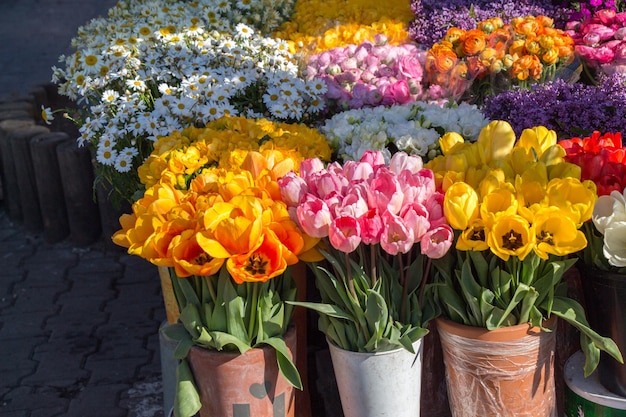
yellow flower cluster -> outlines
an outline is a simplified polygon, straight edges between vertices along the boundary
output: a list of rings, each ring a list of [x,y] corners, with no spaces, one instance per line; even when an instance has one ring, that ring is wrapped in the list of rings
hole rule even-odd
[[[124,215],[119,219],[123,228],[112,237],[115,243],[128,249],[128,253],[140,256],[159,266],[173,267],[178,277],[215,275],[224,264],[235,282],[263,282],[282,274],[287,266],[298,262],[298,255],[314,254],[317,240],[306,236],[290,218],[286,205],[280,199],[280,192],[277,180],[288,171],[294,168],[294,161],[277,150],[266,150],[261,152],[249,151],[239,168],[224,169],[216,167],[203,169],[189,181],[188,189],[182,190],[167,182],[158,183],[148,189],[142,198],[133,204],[133,213]]]
[[[306,51],[310,53],[317,53],[334,48],[351,44],[360,44],[366,41],[374,42],[377,35],[384,35],[389,44],[395,45],[405,43],[410,41],[407,29],[409,23],[414,17],[411,11],[409,2],[397,0],[382,2],[374,0],[346,0],[335,2],[320,0],[297,0],[292,18],[281,26],[274,36],[289,41],[293,54],[297,51]]]
[[[181,132],[175,131],[171,135],[162,137],[155,143],[153,151],[138,171],[141,182],[148,188],[159,182],[165,182],[185,190],[188,179],[202,167],[215,165],[225,169],[240,167],[250,151],[280,150],[285,159],[292,161],[296,171],[302,159],[318,157],[326,161],[330,161],[331,151],[327,140],[319,131],[302,124],[293,124],[274,122],[264,119],[249,119],[242,117],[225,117],[208,123],[204,128],[188,127]]]
[[[314,247],[317,241],[303,234],[289,216],[286,205],[282,202],[278,180],[288,172],[297,170],[302,159],[316,156],[328,161],[330,157],[330,149],[326,140],[318,131],[302,125],[271,122],[264,119],[254,120],[241,117],[222,117],[202,128],[189,128],[160,139],[155,145],[153,153],[140,168],[140,175],[147,189],[142,198],[133,204],[133,213],[123,215],[120,219],[122,229],[112,237],[115,243],[128,249],[128,253],[140,256],[159,266],[172,267],[179,277],[216,274],[224,264],[236,283],[263,281],[282,274],[287,266],[296,263],[299,255],[306,259],[315,259],[317,253]]]
[[[505,121],[493,121],[481,131],[479,138],[476,143],[465,143],[457,133],[448,133],[439,140],[443,154],[425,165],[435,172],[437,182],[445,190],[444,213],[451,226],[460,232],[456,247],[460,250],[491,251],[506,262],[512,255],[522,260],[533,251],[544,260],[551,254],[561,256],[579,251],[587,245],[586,237],[579,229],[585,221],[590,219],[597,196],[595,185],[589,181],[580,182],[580,167],[564,162],[565,151],[557,142],[556,133],[542,126],[524,130],[517,142],[511,126]]]
[[[428,81],[445,86],[450,76],[470,80],[481,80],[493,74],[505,74],[511,81],[520,82],[544,80],[553,78],[559,65],[568,64],[574,58],[574,43],[572,38],[563,31],[555,28],[553,20],[545,16],[514,17],[506,26],[500,18],[493,18],[479,22],[476,29],[466,30],[455,27],[450,28],[442,41],[433,45],[427,54],[426,69],[430,77]]]

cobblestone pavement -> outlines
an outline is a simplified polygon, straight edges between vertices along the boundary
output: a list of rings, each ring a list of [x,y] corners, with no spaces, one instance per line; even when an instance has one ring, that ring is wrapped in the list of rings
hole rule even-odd
[[[162,417],[163,409],[158,329],[164,317],[156,267],[105,244],[103,239],[87,247],[73,247],[68,243],[49,244],[39,235],[28,232],[23,225],[11,222],[0,198],[0,416],[7,417]],[[52,65],[57,64],[58,55],[71,53],[70,42],[78,27],[94,17],[105,14],[117,0],[0,0],[0,99],[24,96],[34,87],[49,83]]]

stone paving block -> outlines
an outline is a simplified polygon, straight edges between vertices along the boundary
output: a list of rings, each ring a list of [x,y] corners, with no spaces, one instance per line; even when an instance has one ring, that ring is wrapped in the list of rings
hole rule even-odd
[[[37,267],[54,265],[74,265],[78,260],[79,255],[76,253],[63,246],[57,247],[45,245],[42,244],[35,253],[34,255],[29,258],[29,263],[26,268],[30,270]]]
[[[8,340],[40,337],[42,336],[47,337],[50,333],[43,329],[45,321],[49,313],[45,312],[37,312],[26,315],[20,313],[11,306],[5,311],[3,311],[0,320],[0,341]]]
[[[48,339],[40,336],[35,338],[29,338],[27,341],[23,339],[3,340],[0,344],[0,358],[3,358],[0,362],[0,375],[4,375],[4,372],[13,370],[16,366],[20,366],[23,364],[28,364],[31,360],[32,350],[23,348],[27,343],[36,346],[46,341]],[[32,366],[25,366],[24,369],[30,369]]]
[[[129,409],[129,416],[164,417],[162,393],[163,388],[160,378],[153,377],[143,380],[139,380],[126,392],[122,394],[122,398],[120,402],[120,406]]]
[[[86,387],[71,403],[64,417],[127,417],[127,410],[116,405],[119,397],[122,393],[129,389],[129,385],[125,384],[106,384],[108,385],[90,386]]]
[[[66,290],[69,289],[69,283],[65,281],[65,275],[68,267],[68,265],[54,263],[47,266],[47,269],[42,263],[41,266],[35,265],[30,265],[30,268],[26,269],[27,273],[25,278],[27,279],[29,284],[34,287],[57,286]]]
[[[7,403],[5,407],[7,411],[11,410],[15,411],[24,410],[30,410],[37,409],[43,411],[44,410],[48,410],[48,416],[54,415],[52,411],[53,409],[62,412],[68,407],[70,398],[65,398],[57,393],[48,391],[42,391],[28,386],[29,390],[16,390],[8,395]],[[4,416],[4,412],[0,414]]]
[[[145,348],[145,343],[142,337],[133,337],[128,335],[124,337],[101,338],[98,350],[98,357],[107,360],[123,359],[132,357],[142,359],[138,363],[150,358],[152,356],[152,352]]]
[[[115,273],[119,274],[122,270],[123,266],[115,261],[115,259],[101,256],[95,256],[97,253],[86,253],[81,256],[77,265],[70,270],[70,274],[87,274],[96,271],[100,273]]]
[[[28,284],[22,283],[17,283],[13,289],[14,297],[13,308],[17,311],[25,313],[44,311],[50,311],[50,305],[53,305],[60,293],[67,290],[67,284],[63,285],[53,285],[42,287],[34,287]]]
[[[10,387],[20,387],[22,384],[22,380],[36,371],[38,364],[36,361],[28,359],[18,364],[8,372],[8,371],[3,372],[2,379],[2,383]],[[4,395],[3,398],[7,398]]]
[[[114,384],[122,382],[131,381],[135,378],[138,367],[146,363],[151,358],[123,358],[109,359],[106,353],[97,352],[88,356],[84,369],[91,371],[90,384],[97,385],[101,385]]]
[[[23,379],[22,383],[29,384],[50,384],[55,381],[64,381],[69,379],[74,380],[81,380],[89,377],[89,371],[83,369],[83,355],[78,355],[60,352],[34,352],[33,359],[39,362],[36,372]]]
[[[45,352],[52,353],[56,352],[73,355],[83,355],[83,356],[96,351],[99,347],[99,340],[86,333],[78,332],[74,332],[74,334],[69,334],[65,331],[57,330],[52,330],[52,335],[47,342],[37,345],[34,349],[34,353],[43,353]]]
[[[57,300],[57,303],[63,306],[61,310],[60,315],[66,316],[73,315],[89,322],[89,316],[94,313],[102,310],[106,301],[102,297],[96,296],[76,296],[69,292],[61,294]]]
[[[71,293],[74,295],[87,296],[100,295],[109,292],[114,296],[113,283],[118,274],[111,272],[94,273],[93,271],[90,273],[77,273],[73,270],[68,273],[67,278],[72,284]],[[107,298],[109,298],[107,293]]]

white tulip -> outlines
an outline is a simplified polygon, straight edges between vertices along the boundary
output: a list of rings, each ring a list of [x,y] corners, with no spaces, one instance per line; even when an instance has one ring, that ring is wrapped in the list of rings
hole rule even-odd
[[[626,221],[618,221],[613,223],[605,229],[603,252],[605,256],[611,265],[619,267],[626,267]]]

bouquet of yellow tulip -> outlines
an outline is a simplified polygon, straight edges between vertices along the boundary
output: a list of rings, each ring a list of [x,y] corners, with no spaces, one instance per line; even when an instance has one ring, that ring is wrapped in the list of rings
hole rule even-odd
[[[450,28],[443,39],[431,47],[427,54],[426,66],[427,82],[447,87],[457,99],[468,89],[473,99],[479,102],[487,95],[506,89],[513,85],[527,87],[534,82],[541,82],[552,79],[556,76],[558,69],[566,66],[574,61],[574,43],[572,38],[561,30],[554,28],[553,19],[545,16],[514,17],[509,24],[504,24],[501,18],[496,17],[479,22],[476,29],[466,30],[455,27]]]
[[[556,133],[541,126],[525,130],[517,141],[511,126],[507,122],[495,121],[483,128],[476,143],[465,143],[459,135],[451,132],[440,139],[443,156],[435,158],[427,166],[435,172],[439,183],[445,192],[444,213],[456,236],[456,255],[437,263],[440,282],[433,287],[445,315],[450,320],[472,326],[492,329],[526,323],[539,326],[554,314],[580,330],[581,346],[586,355],[585,374],[589,375],[597,366],[601,349],[622,362],[620,351],[612,340],[601,336],[590,328],[581,305],[566,296],[566,284],[562,279],[565,271],[576,262],[566,257],[587,246],[585,235],[579,228],[591,217],[597,196],[594,183],[580,180],[580,168],[564,161],[565,151],[557,142]]]
[[[319,153],[329,158],[330,150],[321,134],[304,126],[272,123],[265,120],[254,121],[242,118],[219,119],[202,129],[191,128],[159,140],[151,157],[141,168],[142,178],[148,185],[145,195],[133,205],[133,213],[121,216],[120,222],[123,228],[113,236],[115,243],[128,248],[128,253],[140,256],[157,265],[169,268],[180,313],[179,322],[168,329],[168,335],[180,342],[175,354],[180,360],[175,407],[177,416],[191,417],[201,408],[199,396],[186,358],[192,346],[243,353],[262,344],[271,346],[276,350],[279,369],[292,385],[301,389],[301,381],[283,338],[290,324],[293,306],[287,302],[296,300],[296,289],[287,267],[298,262],[298,255],[310,259],[321,259],[314,248],[318,241],[305,235],[290,218],[286,205],[281,199],[277,179],[298,168],[300,161]],[[297,137],[298,145],[292,143]]]

